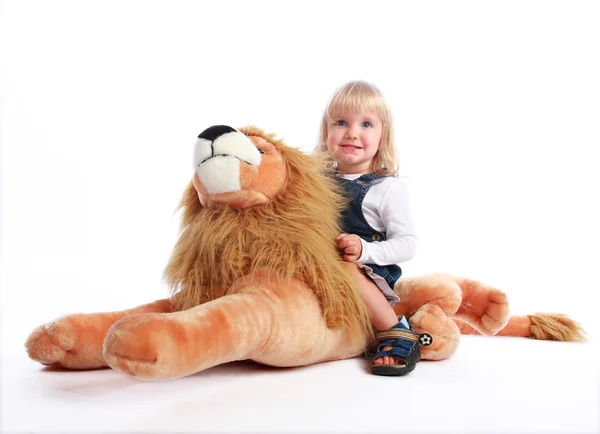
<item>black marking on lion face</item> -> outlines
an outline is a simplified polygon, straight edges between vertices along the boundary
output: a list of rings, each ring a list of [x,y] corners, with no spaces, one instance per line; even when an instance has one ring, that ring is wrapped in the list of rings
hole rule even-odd
[[[215,125],[206,129],[198,135],[198,137],[212,142],[221,136],[227,133],[235,132],[238,131],[229,126],[223,125]]]

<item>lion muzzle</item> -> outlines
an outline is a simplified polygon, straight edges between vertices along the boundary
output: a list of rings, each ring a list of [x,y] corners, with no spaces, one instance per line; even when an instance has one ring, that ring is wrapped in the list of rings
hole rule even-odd
[[[195,144],[193,160],[194,170],[209,194],[218,194],[238,191],[242,189],[240,165],[245,164],[256,167],[260,166],[261,154],[249,138],[239,131],[231,127],[223,125],[216,125],[208,128],[200,133]]]

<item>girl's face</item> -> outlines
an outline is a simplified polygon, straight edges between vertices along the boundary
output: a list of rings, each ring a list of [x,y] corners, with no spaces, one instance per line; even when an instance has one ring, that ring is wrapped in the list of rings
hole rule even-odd
[[[383,123],[376,112],[349,112],[347,113],[338,113],[329,124],[327,130],[327,148],[338,162],[338,172],[352,174],[370,173],[372,161],[379,148],[383,129]]]

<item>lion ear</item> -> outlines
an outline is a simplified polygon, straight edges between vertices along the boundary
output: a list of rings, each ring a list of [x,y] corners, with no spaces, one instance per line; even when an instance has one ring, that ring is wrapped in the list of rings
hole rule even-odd
[[[257,136],[262,138],[269,142],[275,144],[273,140],[274,134],[268,134],[262,129],[252,124],[247,125],[238,128],[238,131],[247,136]]]

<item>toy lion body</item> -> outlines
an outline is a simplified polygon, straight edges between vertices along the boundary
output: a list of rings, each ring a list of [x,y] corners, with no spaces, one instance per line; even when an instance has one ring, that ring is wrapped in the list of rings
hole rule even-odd
[[[197,155],[209,152],[197,162],[197,172],[181,199],[182,219],[181,232],[165,271],[165,279],[172,292],[171,297],[124,311],[69,315],[39,327],[27,338],[26,347],[30,357],[44,364],[71,369],[88,369],[108,366],[140,380],[162,380],[183,377],[226,362],[248,359],[274,366],[299,366],[356,356],[365,350],[373,334],[367,310],[352,276],[354,264],[345,263],[336,249],[334,239],[339,232],[338,217],[343,201],[334,182],[315,158],[288,147],[252,126],[224,139],[200,135],[197,145]],[[395,290],[403,300],[395,306],[397,313],[407,315],[414,330],[427,332],[433,336],[433,344],[422,349],[422,359],[445,359],[456,350],[461,332],[493,335],[507,325],[514,327],[503,334],[526,335],[532,325],[525,320],[509,319],[508,302],[503,292],[477,282],[437,274],[400,280]],[[222,176],[225,184],[240,187],[223,189],[212,181]]]
[[[236,281],[259,270],[267,270],[279,285],[288,286],[293,278],[304,283],[317,295],[329,327],[346,328],[351,332],[370,330],[366,308],[348,270],[335,247],[334,239],[339,233],[338,218],[343,202],[336,183],[324,173],[324,169],[318,160],[295,149],[287,147],[255,128],[242,129],[247,134],[268,138],[277,145],[285,163],[286,187],[271,201],[262,205],[239,209],[228,207],[209,209],[201,206],[195,187],[190,183],[179,205],[183,210],[181,233],[165,273],[165,278],[174,294],[173,301],[177,310],[184,310],[225,295]]]

